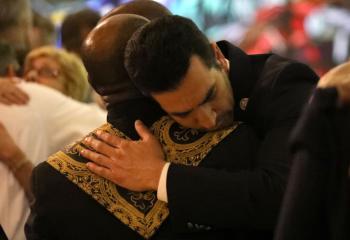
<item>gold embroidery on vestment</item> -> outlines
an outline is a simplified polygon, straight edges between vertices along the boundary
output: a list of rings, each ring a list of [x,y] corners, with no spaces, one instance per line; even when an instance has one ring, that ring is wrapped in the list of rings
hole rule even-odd
[[[87,169],[86,165],[86,160],[80,156],[80,151],[85,147],[81,141],[68,146],[62,151],[56,153],[49,157],[48,163],[75,184],[92,197],[123,223],[147,239],[151,237],[169,215],[169,211],[166,203],[158,200],[154,191],[140,192],[135,192],[124,189],[105,179],[94,174]],[[163,117],[153,124],[151,128],[152,132],[159,140],[163,148],[167,161],[178,164],[182,164],[192,166],[197,166],[211,150],[215,146],[228,135],[235,130],[239,123],[235,123],[232,127],[222,130],[214,132],[202,133],[197,130],[181,128],[170,117]],[[98,129],[124,138],[129,139],[126,135],[111,125],[106,123],[88,135],[94,135]]]

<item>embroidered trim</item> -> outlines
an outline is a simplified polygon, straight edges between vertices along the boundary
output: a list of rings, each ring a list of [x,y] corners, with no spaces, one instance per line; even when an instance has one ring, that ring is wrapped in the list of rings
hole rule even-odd
[[[47,162],[71,181],[92,197],[123,223],[147,239],[151,237],[165,220],[169,214],[167,204],[156,199],[156,192],[151,191],[143,192],[133,192],[120,187],[105,179],[94,174],[88,170],[85,164],[87,160],[80,156],[80,152],[85,146],[80,141],[68,146],[62,151],[56,153],[49,157]],[[196,130],[181,128],[173,128],[176,124],[170,117],[163,117],[153,125],[151,129],[162,145],[167,160],[173,163],[197,166],[211,150],[215,146],[228,135],[236,129],[239,124],[238,122],[228,129],[214,132],[202,133]],[[124,138],[129,139],[126,135],[108,123],[103,125],[88,135],[94,135],[98,129]]]

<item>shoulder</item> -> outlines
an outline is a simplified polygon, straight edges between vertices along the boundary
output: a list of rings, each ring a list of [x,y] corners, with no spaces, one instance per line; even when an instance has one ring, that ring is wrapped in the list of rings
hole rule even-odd
[[[298,89],[311,89],[315,87],[317,83],[319,78],[317,75],[310,67],[303,63],[276,55],[273,54],[267,59],[257,82],[254,93],[257,94],[261,97],[272,94],[276,93],[277,95],[286,92],[287,88],[289,93],[294,90],[299,91]]]
[[[65,187],[67,182],[66,178],[56,170],[52,167],[45,161],[46,162],[42,162],[35,167],[32,172],[32,178],[31,176],[32,185],[32,189],[36,198],[41,198],[46,196],[47,198],[47,194],[54,194],[60,189]]]
[[[265,67],[265,72],[269,72],[275,76],[277,80],[282,80],[286,82],[290,80],[297,81],[306,81],[312,83],[317,83],[319,78],[315,72],[307,65],[301,62],[276,55],[272,55],[267,61]]]
[[[258,138],[255,131],[254,130],[251,126],[246,123],[242,122],[237,127],[230,135],[228,135],[224,142],[226,142],[231,145],[230,146],[231,148],[233,147],[234,148],[237,146],[241,146],[247,144],[247,146],[252,146],[249,144],[255,144],[258,142]],[[230,144],[234,142],[234,146]]]
[[[66,109],[69,106],[80,106],[84,104],[71,98],[56,90],[46,86],[40,84],[28,82],[21,82],[18,86],[29,95],[30,99],[29,104],[27,104],[33,108],[38,109],[38,111],[46,112],[50,110],[50,109],[57,110],[56,108],[62,107],[63,104]]]
[[[18,88],[19,87],[23,90],[31,96],[29,97],[33,97],[35,98],[37,94],[52,95],[62,95],[61,93],[55,90],[43,85],[37,83],[27,82],[22,82],[18,84]]]
[[[28,105],[18,105],[13,106],[5,105],[0,104],[0,113],[1,111],[0,119],[6,126],[7,122],[10,125],[14,125],[22,127],[26,127],[26,125],[29,129],[29,124],[36,122],[37,121],[35,120],[40,118],[40,114],[36,111],[37,110],[32,108]]]
[[[56,171],[53,167],[52,167],[45,161],[40,163],[35,167],[34,167],[32,175],[36,178],[47,178],[47,176],[49,176],[48,179],[51,179],[53,175],[52,173]]]
[[[35,184],[40,185],[40,189],[41,188],[49,189],[53,187],[53,189],[57,188],[62,186],[62,181],[66,180],[65,176],[55,169],[46,161],[44,161],[35,166],[32,172],[32,179],[34,186]]]

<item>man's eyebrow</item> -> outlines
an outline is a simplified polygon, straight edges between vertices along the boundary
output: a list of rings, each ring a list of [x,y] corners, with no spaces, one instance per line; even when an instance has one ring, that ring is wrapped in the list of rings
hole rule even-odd
[[[210,89],[208,91],[204,99],[203,100],[198,106],[204,105],[206,103],[211,99],[215,91],[215,85],[212,85]]]
[[[194,110],[192,109],[187,111],[181,112],[172,112],[168,114],[174,116],[179,117],[185,117],[186,116]]]
[[[213,84],[208,91],[205,97],[198,105],[199,106],[203,105],[209,101],[213,95],[215,91],[215,85]],[[191,109],[186,111],[180,112],[170,112],[169,114],[173,116],[182,117],[184,117],[191,113],[194,109],[194,108]]]

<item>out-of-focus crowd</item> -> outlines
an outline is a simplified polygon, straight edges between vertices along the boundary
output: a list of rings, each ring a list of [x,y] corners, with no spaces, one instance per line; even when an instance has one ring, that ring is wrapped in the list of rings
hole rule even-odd
[[[341,0],[309,0],[305,1],[290,1],[285,5],[278,5],[265,7],[258,9],[253,23],[249,25],[243,35],[237,42],[241,48],[250,53],[254,54],[267,52],[271,51],[290,58],[296,59],[309,65],[321,76],[331,68],[346,61],[349,56],[350,52],[349,46],[350,42],[350,29],[348,24],[350,16],[349,2]]]
[[[23,226],[29,209],[23,186],[30,200],[29,183],[30,169],[38,163],[45,160],[51,154],[83,136],[106,121],[106,108],[102,99],[93,91],[88,82],[87,73],[79,54],[80,45],[87,34],[96,25],[100,18],[98,13],[89,9],[85,9],[67,16],[62,26],[62,35],[63,49],[55,46],[57,36],[53,23],[48,19],[31,10],[30,1],[22,0],[0,1],[0,132],[1,158],[0,171],[1,180],[0,187],[1,196],[0,203],[0,225],[5,229],[7,236],[13,239],[25,239],[23,230],[18,230],[19,226]]]
[[[168,162],[163,165],[160,172],[157,176],[156,187],[148,190],[157,191],[164,189],[166,200],[154,195],[150,195],[141,200],[148,203],[153,201],[161,201],[169,203],[170,213],[176,216],[177,212],[171,211],[173,202],[179,199],[191,201],[191,197],[186,196],[181,199],[181,188],[173,189],[167,185],[167,175],[170,178],[177,166],[181,177],[181,170],[185,169],[183,176],[190,177],[194,176],[195,181],[201,183],[206,177],[219,176],[227,176],[224,189],[219,182],[213,181],[214,190],[218,187],[220,192],[212,198],[226,203],[236,199],[225,199],[220,194],[226,192],[235,192],[237,189],[230,189],[231,183],[243,188],[241,196],[250,196],[240,202],[243,206],[250,204],[249,209],[261,209],[265,206],[272,206],[272,209],[282,207],[280,221],[276,224],[277,212],[273,213],[273,227],[277,224],[278,230],[276,239],[292,239],[293,234],[298,235],[299,230],[302,236],[310,233],[301,226],[295,230],[289,226],[297,226],[297,221],[316,221],[315,226],[319,227],[317,220],[319,216],[318,212],[302,219],[294,217],[295,212],[303,212],[305,208],[319,207],[310,202],[316,196],[306,197],[305,192],[311,193],[315,187],[319,193],[318,197],[324,193],[319,181],[330,185],[332,189],[340,192],[333,201],[327,203],[336,205],[335,201],[340,201],[338,212],[344,209],[348,210],[347,198],[349,190],[342,191],[335,182],[348,182],[349,173],[348,160],[344,162],[340,170],[333,159],[348,159],[348,149],[342,147],[349,132],[349,126],[348,122],[349,117],[350,87],[349,80],[350,66],[349,62],[334,68],[341,63],[346,62],[349,54],[350,40],[350,28],[346,19],[350,19],[350,13],[349,6],[346,1],[292,1],[286,5],[259,9],[256,14],[256,18],[243,34],[239,42],[235,42],[241,49],[235,47],[228,42],[209,43],[204,35],[195,28],[193,36],[189,34],[194,39],[199,42],[203,41],[209,49],[208,58],[213,58],[211,62],[205,65],[202,57],[196,53],[190,52],[189,62],[185,71],[174,89],[143,91],[142,87],[136,84],[138,74],[143,71],[148,73],[144,75],[152,80],[153,75],[158,74],[158,80],[163,81],[161,71],[168,67],[175,66],[174,75],[178,73],[176,64],[181,65],[173,55],[166,56],[167,48],[158,55],[165,53],[164,58],[160,60],[164,67],[158,73],[157,64],[149,66],[153,56],[164,44],[158,42],[159,46],[151,53],[146,52],[154,46],[153,41],[149,40],[150,46],[142,45],[139,41],[147,38],[148,28],[156,27],[164,21],[178,21],[185,28],[192,24],[178,16],[174,16],[164,7],[153,1],[145,0],[135,0],[136,4],[121,10],[113,11],[101,18],[98,12],[88,9],[84,9],[67,15],[63,20],[58,37],[55,27],[50,19],[32,11],[29,0],[0,0],[0,137],[0,240],[5,231],[8,238],[16,240],[25,239],[24,226],[27,220],[31,228],[37,231],[29,216],[29,205],[35,200],[30,185],[30,178],[34,167],[45,160],[51,155],[59,151],[65,156],[69,155],[75,143],[83,144],[86,148],[79,152],[72,153],[72,162],[74,156],[79,159],[87,158],[95,163],[81,164],[90,171],[86,178],[96,177],[102,179],[106,178],[117,185],[111,184],[109,189],[115,189],[120,186],[125,187],[118,180],[118,176],[113,175],[109,178],[102,169],[107,168],[108,162],[121,172],[133,169],[140,170],[124,182],[131,180],[135,177],[137,184],[142,172],[151,169],[147,164],[142,165],[139,161],[154,160],[147,154],[152,152],[154,145],[161,146],[148,130],[136,123],[136,131],[142,137],[137,141],[114,138],[116,136],[102,136],[100,131],[91,132],[98,127],[107,122],[107,114],[109,124],[132,127],[131,136],[134,132],[133,122],[126,124],[128,117],[121,117],[129,106],[135,107],[141,117],[153,117],[146,115],[156,109],[156,113],[163,117],[173,124],[178,123],[184,127],[193,127],[191,133],[205,134],[206,129],[210,134],[220,129],[215,127],[216,121],[221,115],[216,116],[217,110],[222,102],[230,107],[226,114],[233,118],[233,112],[240,114],[234,115],[236,125],[242,128],[240,116],[244,116],[242,122],[252,125],[252,130],[257,131],[256,140],[260,144],[257,151],[251,154],[255,158],[248,170],[239,168],[232,172],[226,171],[225,166],[218,166],[218,170],[215,166],[221,164],[214,161],[214,167],[203,167],[204,171],[210,171],[208,175],[197,175],[196,171],[192,172],[197,166],[178,166],[182,164]],[[293,144],[289,147],[293,150],[294,163],[289,183],[287,179],[291,165],[287,164],[286,170],[279,161],[275,172],[269,168],[274,165],[272,160],[279,152],[283,152],[282,156],[287,155],[287,139],[295,126],[297,127],[292,136]],[[230,215],[223,220],[218,218],[217,222],[213,220],[218,225],[219,233],[223,229],[223,235],[228,228],[230,233],[236,231],[245,220],[245,216],[238,216],[237,226],[230,222]],[[138,157],[139,163],[132,167],[121,165],[127,163],[128,157],[133,155],[132,150],[136,150],[150,138],[154,144],[142,149],[149,151],[141,154],[143,158]],[[249,195],[249,191],[261,193],[265,184],[273,183],[273,178],[278,180],[277,188],[268,193],[273,196],[278,195],[276,202],[265,200],[263,193],[258,196]],[[188,105],[193,95],[207,91],[197,104],[189,111],[177,111],[182,102]],[[201,238],[205,233],[195,235],[201,231],[212,231],[211,227],[195,223],[186,222],[187,230],[196,228],[197,232],[190,232],[189,236],[195,236]],[[347,215],[336,212],[337,214],[330,214],[332,218],[329,225],[344,222],[348,224]],[[157,8],[146,10],[150,15],[145,17],[139,12],[143,12],[145,4],[151,3],[156,4]],[[155,42],[161,40],[168,33],[165,25],[161,33],[155,32]],[[214,114],[214,127],[202,128],[202,123],[208,123],[210,119],[208,112]],[[326,159],[334,169],[326,169],[320,159],[325,160],[321,150],[327,150]],[[293,60],[287,60],[273,54],[258,54],[272,52],[286,57],[298,60],[306,64],[300,64]],[[139,21],[144,22],[139,26],[125,24],[126,28],[122,30],[123,22]],[[169,48],[175,56],[178,47],[173,40]],[[127,188],[128,184],[121,192],[132,196],[134,188]],[[232,97],[237,93],[241,94],[240,90],[249,91],[241,96],[238,102]],[[287,194],[282,204],[282,195],[276,194],[274,190],[283,192],[287,187]],[[269,107],[275,103],[282,112],[277,114]],[[287,108],[288,104],[297,102],[301,99],[297,109]],[[311,167],[321,171],[326,177],[321,179],[317,172],[310,171]],[[124,163],[115,164],[118,158],[114,154],[125,157]],[[137,57],[131,55],[137,52],[139,46],[144,47],[145,52],[141,52]],[[121,227],[129,224],[131,217],[118,223]],[[274,144],[283,143],[286,149],[274,149]],[[160,228],[160,232],[171,235],[172,231],[166,228]],[[227,204],[234,210],[240,210],[241,206],[229,203]],[[252,224],[259,230],[265,223],[254,224],[255,220],[246,225]],[[125,236],[131,233],[135,234],[139,232],[131,227]],[[202,209],[196,203],[194,212],[201,213]],[[57,38],[61,39],[63,47],[56,47]],[[173,36],[186,39],[186,34],[179,33]],[[319,203],[322,214],[329,209]],[[266,213],[267,219],[271,219],[269,209],[263,209]],[[176,111],[169,111],[165,106],[175,106]],[[190,46],[184,46],[182,50],[195,51]],[[316,84],[318,77],[312,70],[324,77]],[[330,127],[320,135],[320,131],[325,125]],[[102,186],[92,186],[93,190],[100,191]],[[332,233],[339,230],[332,225],[330,229]],[[181,91],[192,87],[194,91],[185,90],[189,97]],[[127,64],[130,60],[127,56],[135,58],[134,62]],[[173,145],[163,147],[171,152]],[[174,27],[168,31],[178,33],[176,27]],[[288,98],[288,102],[278,102],[285,97]],[[205,84],[209,85],[208,89],[200,90]],[[326,135],[327,141],[317,141]],[[116,35],[110,34],[109,29],[115,30]],[[188,82],[194,79],[199,86]],[[143,105],[152,107],[149,112],[147,108],[143,109]],[[216,206],[210,204],[208,208],[213,208],[215,213]],[[293,91],[302,93],[300,97],[295,95]],[[63,173],[61,177],[65,180],[68,175]],[[269,234],[273,233],[273,228],[269,226]],[[211,149],[204,153],[199,152],[205,157]],[[93,206],[101,207],[96,202],[92,202]],[[161,153],[162,164],[166,159]],[[134,103],[122,107],[125,102]],[[89,202],[101,199],[94,199],[87,198]],[[157,69],[149,74],[148,69]],[[223,169],[225,174],[216,174]],[[51,206],[44,206],[48,209],[56,209]],[[298,185],[302,185],[306,188],[298,189]],[[328,217],[321,216],[328,223]],[[130,11],[138,15],[126,14]],[[252,67],[254,74],[246,66]],[[93,87],[100,93],[103,97],[94,91]],[[260,166],[260,161],[264,162],[265,166]],[[183,189],[190,193],[193,189]],[[112,16],[120,14],[125,16],[114,17]],[[301,112],[304,103],[307,107]],[[309,89],[302,88],[305,83]],[[122,153],[124,147],[131,152],[126,151]],[[213,107],[206,110],[203,106]],[[230,101],[221,101],[227,97]],[[255,106],[264,106],[263,110]],[[147,165],[143,170],[138,165],[142,166]],[[169,66],[165,66],[168,60],[169,56]],[[98,143],[91,144],[99,138]],[[87,186],[92,183],[86,180]],[[337,232],[343,233],[345,228]],[[233,159],[237,156],[227,156]],[[161,186],[161,180],[166,183]],[[30,236],[35,240],[35,234]],[[53,190],[44,191],[46,194]],[[73,193],[80,193],[78,189]],[[156,196],[152,200],[149,196]],[[145,59],[150,61],[144,64]],[[99,66],[100,62],[106,65]],[[241,151],[246,150],[244,145]],[[208,203],[203,200],[204,206]],[[86,73],[88,68],[90,76]],[[247,83],[252,84],[246,88]],[[298,120],[299,113],[302,118]],[[287,163],[286,158],[281,159]],[[246,230],[243,223],[242,229]],[[292,67],[296,67],[294,73]],[[186,88],[182,86],[186,82]],[[337,143],[341,143],[340,149]],[[114,206],[119,207],[118,202]],[[205,218],[199,218],[198,222]],[[121,196],[122,200],[127,197]],[[345,188],[349,186],[344,183]],[[117,127],[113,126],[116,132]],[[99,164],[102,158],[103,163]],[[160,18],[158,22],[154,20]],[[124,51],[126,47],[129,51]],[[145,138],[140,133],[144,133]],[[235,181],[231,181],[232,176]],[[154,231],[159,231],[156,227]],[[112,106],[115,102],[119,103]],[[88,137],[83,139],[89,133]],[[85,48],[81,47],[85,44]],[[92,139],[93,135],[96,139]],[[91,168],[85,166],[95,167]]]

